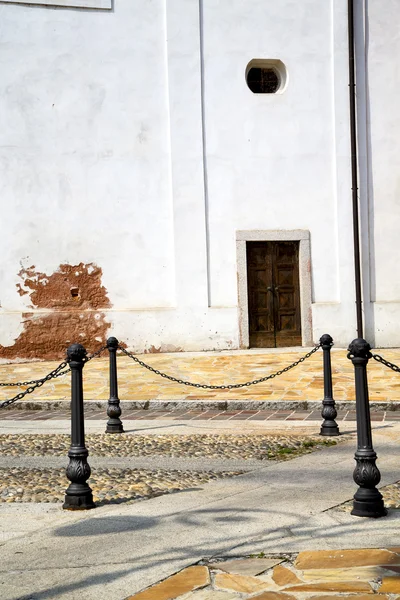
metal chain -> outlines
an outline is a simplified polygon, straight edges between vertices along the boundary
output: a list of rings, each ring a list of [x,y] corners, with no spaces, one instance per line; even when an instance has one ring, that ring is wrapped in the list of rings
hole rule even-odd
[[[396,372],[400,372],[400,367],[388,361],[380,355],[376,354],[372,354],[372,358],[373,358],[378,362],[382,364],[387,367]]]
[[[23,392],[21,392],[14,397],[5,401],[0,404],[0,409],[1,409],[21,399],[26,395],[32,393],[36,388],[41,387],[45,383],[50,380],[59,376],[60,371],[66,367],[68,363],[64,360],[58,367],[52,371],[42,379],[36,381],[33,385],[29,387]]]
[[[93,359],[97,357],[106,349],[107,349],[107,345],[105,345],[101,347],[96,351],[90,355],[86,357],[85,363],[86,362],[88,362]]]
[[[11,383],[4,382],[0,383],[0,387],[22,387],[34,384],[41,380],[30,380],[32,381],[16,382],[9,382]]]
[[[0,387],[22,387],[35,384],[43,380],[44,379],[39,379],[35,380],[21,382],[9,382],[11,383],[3,382],[0,383]],[[107,347],[107,345],[104,345],[92,354],[86,357],[85,362],[88,362],[94,358],[98,357]],[[53,376],[53,378],[60,377],[70,372],[70,368],[60,372]],[[68,363],[66,361],[65,365]]]
[[[193,387],[205,389],[210,389],[214,390],[219,389],[223,390],[226,389],[236,389],[258,384],[274,378],[288,371],[303,362],[316,352],[320,348],[321,344],[318,344],[309,352],[298,360],[283,369],[262,378],[244,383],[224,385],[211,385],[195,383],[176,378],[153,368],[139,359],[120,345],[118,347],[124,354],[128,356],[138,364],[143,367],[156,374],[173,382]]]

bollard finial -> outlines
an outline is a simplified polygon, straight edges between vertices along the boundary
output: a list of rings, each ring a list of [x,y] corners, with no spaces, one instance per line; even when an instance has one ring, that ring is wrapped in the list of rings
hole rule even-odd
[[[333,344],[333,338],[328,334],[323,334],[319,340],[322,347],[325,346],[332,346]]]
[[[73,343],[75,344],[70,345],[67,350],[67,360],[70,361],[81,362],[86,358],[87,354],[86,350],[84,346],[78,343]]]
[[[370,353],[371,348],[370,344],[363,338],[358,338],[353,340],[350,344],[348,348],[348,358],[354,357],[359,358],[370,359],[372,356],[371,351]]]
[[[109,337],[107,340],[107,348],[110,349],[118,349],[119,343],[118,339],[114,337]]]

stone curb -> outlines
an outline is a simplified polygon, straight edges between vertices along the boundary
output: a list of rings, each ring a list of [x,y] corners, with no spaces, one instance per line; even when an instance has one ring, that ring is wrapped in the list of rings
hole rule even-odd
[[[205,401],[200,400],[151,400],[141,401],[121,400],[121,407],[123,411],[130,410],[165,410],[169,411],[178,410],[217,410],[221,411],[228,410],[255,410],[294,411],[321,410],[323,401],[285,401],[267,401],[247,400]],[[39,400],[26,402],[17,402],[9,408],[23,410],[70,410],[70,400]],[[369,403],[371,411],[400,411],[400,401],[384,402],[376,402],[373,401]],[[106,409],[108,405],[107,401],[85,400],[84,405],[86,410]],[[356,407],[355,401],[336,401],[336,408],[340,410],[355,411]]]

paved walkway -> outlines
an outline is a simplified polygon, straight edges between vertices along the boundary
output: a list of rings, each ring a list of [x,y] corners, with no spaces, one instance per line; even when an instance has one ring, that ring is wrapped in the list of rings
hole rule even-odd
[[[216,560],[254,555],[268,557],[284,556],[286,562],[280,564],[291,571],[304,583],[303,569],[294,563],[296,552],[361,548],[388,548],[398,544],[399,513],[392,509],[387,517],[377,520],[360,519],[336,508],[352,497],[355,489],[352,477],[355,440],[354,433],[338,445],[306,454],[285,462],[260,464],[238,476],[210,482],[201,486],[131,504],[106,505],[84,513],[63,511],[56,504],[0,504],[0,597],[5,600],[64,599],[91,599],[123,600],[204,560],[214,564]],[[228,600],[275,591],[275,596],[260,597],[269,600],[290,600],[290,595],[297,597],[298,590],[288,590],[282,583],[270,584],[268,589],[237,590],[238,577],[223,577],[223,571],[214,565],[210,571],[208,565],[201,584],[186,588],[180,600]],[[399,446],[400,422],[374,423],[374,446],[378,453],[383,486],[399,480],[400,450]],[[235,432],[255,428],[260,432],[284,427],[307,428],[306,421],[241,421],[240,427],[233,421],[137,420],[132,429],[139,427],[155,433],[166,427],[181,427],[184,432],[190,427],[233,428]],[[14,432],[24,432],[26,427],[51,429],[58,422],[67,429],[68,420],[2,421],[2,428],[14,427]],[[353,572],[357,584],[364,582],[366,588],[352,599],[358,600],[371,589],[369,574],[362,579]],[[379,592],[378,600],[391,600],[389,589],[397,593],[389,580]],[[314,597],[330,594],[331,600],[340,592],[320,585],[313,593]],[[159,590],[151,596],[138,596],[139,600],[166,600],[174,595],[162,596]],[[389,578],[390,565],[398,566],[386,557],[384,570],[378,572]],[[273,573],[265,571],[249,576],[260,579],[273,577]],[[98,421],[88,421],[88,425],[98,426]],[[354,422],[347,425],[354,430]],[[371,581],[378,586],[375,576]]]
[[[280,376],[258,385],[231,390],[205,390],[173,383],[141,367],[125,356],[118,357],[119,393],[122,401],[165,401],[200,400],[204,402],[239,400],[301,402],[320,401],[323,396],[322,351],[319,350],[303,363]],[[165,372],[175,377],[199,383],[218,384],[232,384],[254,380],[279,370],[299,359],[308,349],[300,348],[289,352],[278,350],[258,350],[193,353],[151,354],[139,356],[154,368]],[[371,359],[369,366],[370,400],[374,402],[400,402],[400,375]],[[353,367],[344,349],[332,349],[334,395],[337,402],[354,400],[354,378]],[[108,360],[104,357],[89,362],[84,368],[84,390],[86,399],[98,401],[108,399]],[[57,366],[57,362],[44,361],[15,364],[0,365],[0,382],[25,381],[42,377]],[[70,379],[67,375],[49,382],[26,398],[27,401],[38,400],[70,400]],[[385,349],[380,352],[390,361],[400,365],[400,349]],[[0,400],[13,396],[16,388],[0,388]]]

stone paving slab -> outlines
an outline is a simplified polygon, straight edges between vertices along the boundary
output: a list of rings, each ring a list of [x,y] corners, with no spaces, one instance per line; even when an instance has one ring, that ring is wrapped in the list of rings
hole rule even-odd
[[[168,381],[136,364],[127,356],[118,357],[119,393],[121,400],[147,402],[154,400],[164,401],[200,400],[204,402],[239,400],[265,401],[308,402],[321,400],[323,389],[322,352],[318,351],[303,363],[280,376],[255,386],[226,390],[206,390],[184,386]],[[190,353],[154,354],[139,357],[157,370],[166,372],[176,378],[215,385],[240,383],[260,378],[279,370],[304,356],[308,349],[303,348],[290,351],[278,352],[274,350]],[[400,402],[400,376],[372,359],[368,367],[371,401],[383,403]],[[354,378],[352,362],[347,359],[347,351],[343,349],[332,349],[332,363],[334,396],[337,401],[354,401]],[[87,399],[99,401],[108,399],[108,362],[106,357],[89,361],[84,370],[84,392]],[[0,364],[0,382],[40,379],[59,364],[53,361]],[[33,393],[31,399],[48,400],[68,400],[70,396],[69,374],[47,383]],[[385,349],[380,352],[391,363],[400,364],[400,349]],[[0,388],[0,400],[9,398],[14,388]]]
[[[245,557],[233,560],[223,560],[207,561],[205,565],[200,565],[188,567],[166,579],[128,598],[127,600],[243,600],[251,599],[260,600],[333,600],[341,598],[356,600],[397,600],[400,596],[400,548],[386,548],[382,549],[357,549],[306,551],[296,554],[249,557]]]

